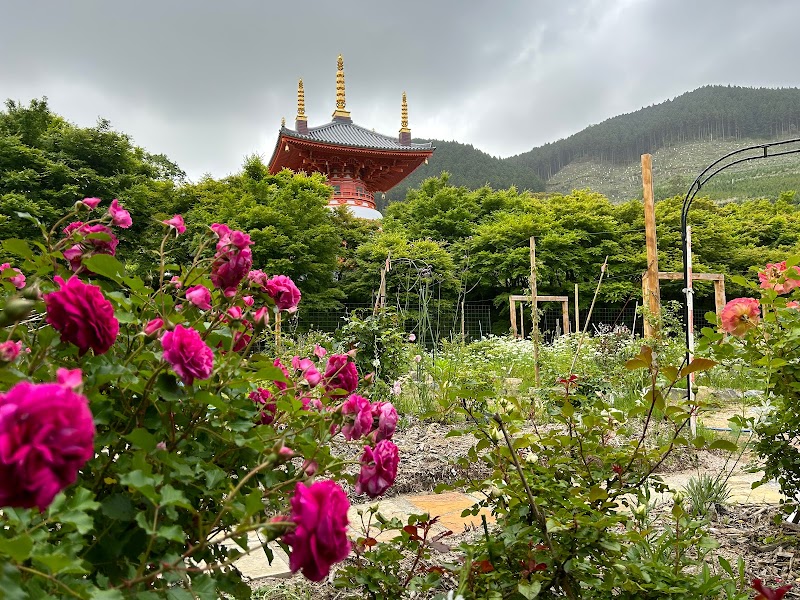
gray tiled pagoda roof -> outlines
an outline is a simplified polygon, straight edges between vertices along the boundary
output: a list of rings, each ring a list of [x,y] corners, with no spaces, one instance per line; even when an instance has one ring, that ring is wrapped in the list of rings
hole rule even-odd
[[[434,149],[431,142],[423,143],[412,143],[408,145],[400,145],[399,139],[380,134],[344,120],[336,120],[323,125],[309,128],[306,135],[285,127],[281,127],[281,134],[294,138],[336,145],[405,152],[412,152],[430,150]]]

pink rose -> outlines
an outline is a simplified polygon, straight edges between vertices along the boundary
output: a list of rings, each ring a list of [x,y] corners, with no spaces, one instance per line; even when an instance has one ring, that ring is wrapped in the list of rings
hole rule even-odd
[[[91,210],[95,209],[99,204],[102,200],[99,198],[85,198],[80,202],[89,208]]]
[[[422,356],[418,354],[416,355],[415,355],[413,359],[415,363],[419,364],[422,360]]]
[[[353,394],[341,406],[340,411],[344,418],[344,424],[341,429],[342,433],[346,440],[351,441],[360,438],[369,434],[372,429],[373,419],[372,409],[369,400],[359,395]]]
[[[373,499],[381,495],[393,485],[396,478],[399,462],[399,452],[397,446],[389,440],[384,440],[377,443],[374,449],[369,446],[364,446],[364,452],[360,460],[361,464],[361,470],[355,488],[357,494],[365,493]]]
[[[29,508],[35,506],[42,512],[50,505],[56,494],[76,481],[78,470],[94,455],[93,445],[95,430],[87,399],[69,387],[58,383],[34,384],[22,381],[5,393],[0,393],[0,506]]]
[[[398,420],[398,414],[394,406],[388,402],[377,402],[371,405],[372,418],[374,419],[373,426],[375,430],[373,433],[374,441],[379,442],[385,439],[391,439],[396,428]]]
[[[195,378],[203,380],[209,378],[213,369],[214,356],[212,350],[203,340],[198,332],[191,328],[187,328],[181,325],[177,325],[174,330],[165,332],[161,339],[164,360],[170,364],[173,369],[187,385],[192,385]]]
[[[726,332],[740,337],[744,335],[747,331],[757,326],[760,319],[760,304],[757,299],[749,298],[738,298],[728,302],[722,310],[720,316],[722,329]]]
[[[254,323],[257,327],[261,328],[266,327],[269,323],[269,309],[266,307],[261,307],[255,311],[253,317]]]
[[[197,285],[187,289],[185,295],[188,301],[199,308],[205,310],[209,310],[212,308],[211,303],[211,294],[209,289],[202,285]]]
[[[786,303],[786,308],[797,309],[800,307],[800,303],[796,301],[791,301]]]
[[[22,349],[22,342],[20,341],[15,342],[10,340],[0,343],[0,363],[9,363],[15,361]]]
[[[279,275],[270,279],[266,282],[265,289],[266,293],[272,298],[276,306],[280,310],[285,310],[291,312],[295,311],[301,299],[301,293],[294,283],[288,276],[283,275]]]
[[[274,421],[277,408],[273,395],[269,390],[260,387],[249,393],[249,398],[263,407],[263,409],[260,413],[260,422],[265,425],[269,425]]]
[[[176,214],[170,219],[162,221],[162,223],[176,229],[178,235],[182,234],[186,231],[186,227],[183,219],[180,214]]]
[[[248,308],[253,306],[255,301],[253,296],[243,296],[242,299],[244,305],[248,307]]]
[[[413,342],[412,343],[416,341],[416,336],[414,333],[410,333],[408,337],[409,342]]]
[[[164,327],[164,322],[162,318],[157,318],[150,321],[146,324],[144,328],[144,332],[147,337],[155,337]]]
[[[789,292],[793,289],[800,286],[800,279],[793,278],[788,275],[796,275],[800,278],[800,270],[797,266],[787,269],[786,261],[773,264],[767,263],[765,270],[758,274],[761,288],[774,290],[778,294],[784,294]]]
[[[269,276],[261,270],[251,270],[247,275],[249,282],[252,287],[256,287],[265,288],[267,281],[269,280]]]
[[[82,372],[81,369],[77,369],[71,370],[63,368],[58,368],[57,373],[57,383],[77,391],[81,390],[83,386]]]
[[[0,265],[0,274],[9,269],[11,269],[17,274],[15,275],[6,274],[2,276],[13,284],[17,289],[21,289],[25,287],[26,278],[22,271],[17,268],[12,268],[10,263],[4,263]]]
[[[129,212],[120,205],[117,199],[113,199],[108,211],[108,212],[112,219],[113,224],[121,228],[128,229],[132,224],[132,220]]]
[[[326,357],[328,350],[318,344],[316,344],[315,343],[313,352],[316,357],[320,359]]]
[[[243,315],[242,308],[238,306],[232,306],[225,312],[229,317],[234,320],[241,320]]]
[[[61,289],[44,295],[46,311],[46,321],[60,333],[62,341],[72,343],[78,347],[82,357],[91,347],[97,355],[108,351],[115,341],[119,330],[119,323],[114,314],[113,306],[104,296],[98,286],[86,284],[74,275],[65,283],[63,279],[57,276],[55,281]]]
[[[282,391],[286,390],[291,381],[288,370],[286,368],[278,358],[276,358],[273,363],[273,365],[279,368],[286,379],[286,382],[282,381],[274,380],[273,382],[278,389]]]
[[[328,393],[332,393],[334,390],[341,389],[348,393],[354,392],[358,385],[358,375],[356,367],[354,363],[350,362],[350,358],[347,354],[330,355],[323,377],[325,388]]]
[[[176,289],[180,289],[182,288],[182,284],[181,279],[179,276],[173,276],[170,280],[170,284],[172,284],[175,288]]]
[[[223,294],[229,298],[235,296],[240,283],[245,276],[252,265],[252,254],[250,248],[246,248],[240,251],[218,254],[212,264],[211,281],[216,288],[223,290]]]
[[[301,359],[295,355],[292,359],[292,366],[296,371],[301,373],[301,376],[308,384],[312,388],[319,384],[322,377],[313,362],[309,358]]]
[[[343,490],[334,481],[321,481],[308,486],[302,483],[296,483],[295,493],[291,501],[291,519],[295,525],[294,529],[283,536],[283,541],[291,547],[290,568],[293,573],[301,571],[306,578],[312,581],[322,581],[328,575],[333,564],[344,560],[350,552],[350,543],[347,536],[349,502]]]
[[[246,348],[250,342],[253,336],[241,331],[237,331],[234,335],[234,340],[233,344],[232,351],[239,352]]]

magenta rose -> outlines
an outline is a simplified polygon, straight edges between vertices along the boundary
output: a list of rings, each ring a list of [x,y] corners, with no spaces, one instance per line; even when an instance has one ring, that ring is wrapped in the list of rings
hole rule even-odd
[[[80,202],[91,210],[93,210],[99,205],[102,200],[99,198],[85,198]]]
[[[283,374],[287,381],[287,382],[275,380],[273,382],[278,389],[282,391],[285,391],[289,385],[293,385],[291,381],[289,373],[285,366],[281,363],[280,359],[276,358],[273,363],[273,365],[279,368]]]
[[[279,275],[268,280],[265,285],[265,291],[273,300],[278,309],[292,312],[296,310],[301,298],[301,293],[289,276]]]
[[[323,377],[325,389],[329,394],[335,390],[343,390],[348,393],[354,392],[358,385],[358,373],[355,365],[347,354],[337,354],[329,357]]]
[[[182,234],[186,231],[186,227],[182,215],[176,214],[170,219],[162,221],[163,224],[167,225],[176,230],[178,235]]]
[[[60,277],[55,277],[55,281],[61,289],[44,295],[46,311],[46,321],[60,333],[62,341],[72,343],[78,347],[82,356],[91,348],[97,354],[102,354],[108,351],[115,341],[119,330],[119,323],[114,314],[113,306],[103,295],[100,287],[84,283],[75,275],[66,282]]]
[[[0,393],[0,506],[29,508],[35,506],[42,512],[50,505],[56,494],[76,481],[78,470],[94,455],[93,445],[95,430],[87,399],[67,386],[56,383],[34,384],[22,381],[5,393]]]
[[[210,227],[219,238],[216,247],[216,253],[211,268],[211,281],[216,288],[221,289],[226,297],[232,297],[236,294],[239,284],[250,271],[252,264],[252,253],[249,247],[252,243],[249,235],[242,232],[231,230],[227,225],[215,223]]]
[[[0,363],[4,362],[7,363],[13,362],[18,356],[22,348],[22,341],[15,342],[10,340],[5,342],[0,343]]]
[[[148,322],[145,326],[143,331],[146,336],[151,338],[156,336],[164,327],[164,322],[162,318],[157,318]]]
[[[113,199],[108,211],[108,212],[112,219],[113,224],[121,228],[129,228],[132,224],[132,220],[129,212],[122,207],[117,199]]]
[[[381,401],[373,404],[371,408],[372,416],[374,420],[373,426],[375,430],[373,433],[375,443],[387,439],[391,439],[396,428],[398,420],[398,414],[395,408],[391,403]]]
[[[81,269],[81,262],[82,258],[100,254],[115,255],[118,240],[109,227],[101,224],[87,225],[80,221],[70,223],[64,228],[63,232],[66,237],[71,237],[75,234],[81,237],[74,245],[63,251],[63,255],[70,262],[70,267],[75,273]],[[97,235],[101,237],[86,239],[90,235]]]
[[[209,310],[212,308],[211,303],[211,292],[204,285],[196,285],[187,289],[185,295],[187,300],[192,304],[203,310]]]
[[[17,274],[13,275],[7,275],[3,277],[9,280],[17,289],[21,289],[25,287],[26,278],[22,271],[17,268],[12,268],[10,263],[4,263],[0,265],[0,275],[6,270],[11,269]]]
[[[349,502],[343,490],[334,481],[323,481],[307,486],[302,483],[296,483],[295,493],[291,501],[291,519],[295,526],[293,530],[283,536],[283,541],[291,547],[290,568],[293,573],[301,570],[305,577],[312,581],[322,581],[329,573],[332,565],[345,559],[350,551],[350,543],[347,536]]]
[[[344,423],[341,429],[343,435],[347,441],[358,439],[370,433],[373,421],[372,410],[369,400],[359,395],[353,394],[341,406],[340,411],[344,419]]]
[[[396,478],[399,462],[399,452],[397,446],[389,440],[383,440],[378,442],[374,449],[369,446],[364,446],[364,452],[360,460],[361,464],[361,470],[355,488],[357,494],[365,493],[372,498],[380,496],[393,485]]]
[[[161,339],[164,360],[170,364],[173,369],[187,385],[191,385],[195,379],[208,379],[213,369],[214,356],[212,350],[203,340],[198,332],[191,328],[187,328],[181,325],[177,325],[174,330],[165,332]]]
[[[260,413],[260,422],[265,425],[269,425],[274,421],[277,408],[273,395],[269,390],[260,387],[249,393],[249,398],[263,407],[263,409]]]
[[[294,356],[291,362],[292,366],[308,384],[312,388],[320,383],[322,376],[317,369],[314,363],[309,358],[300,359],[299,356]]]

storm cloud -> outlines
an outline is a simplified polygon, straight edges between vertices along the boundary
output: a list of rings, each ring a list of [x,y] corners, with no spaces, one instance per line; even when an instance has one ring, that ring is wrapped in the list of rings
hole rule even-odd
[[[792,0],[757,3],[745,0],[634,0],[508,1],[446,0],[298,2],[191,0],[121,2],[112,0],[31,1],[4,0],[0,2],[0,96],[24,102],[47,95],[52,109],[78,125],[91,125],[101,116],[151,152],[165,153],[196,179],[207,173],[217,177],[237,171],[246,155],[256,153],[270,158],[282,116],[294,123],[297,79],[304,78],[309,126],[328,122],[335,105],[336,56],[341,53],[346,61],[347,107],[356,123],[395,136],[400,126],[400,94],[407,91],[412,136],[468,142],[493,155],[510,156],[568,135],[612,116],[662,101],[706,84],[782,87],[800,85],[794,45],[800,5]]]

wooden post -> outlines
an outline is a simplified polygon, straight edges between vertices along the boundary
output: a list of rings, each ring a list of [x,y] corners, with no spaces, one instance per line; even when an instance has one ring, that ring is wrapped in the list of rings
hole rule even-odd
[[[720,316],[723,309],[726,303],[725,286],[725,281],[723,275],[719,280],[714,281],[715,307],[715,311],[718,317]]]
[[[687,328],[689,333],[688,338],[688,350],[690,363],[694,357],[694,324],[692,264],[693,260],[691,246],[691,226],[687,226],[686,232],[688,263],[688,287],[686,292],[687,304],[687,317],[688,323]],[[689,377],[687,395],[687,399],[690,411],[690,429],[692,437],[696,437],[697,431],[697,411],[694,402],[693,392],[692,388],[695,381],[695,373],[691,373]]]
[[[461,305],[461,334],[462,344],[465,343],[465,302],[462,298]]]
[[[575,314],[574,316],[575,328],[574,330],[576,333],[580,331],[579,306],[579,286],[576,282],[575,286],[574,299],[574,305]]]
[[[643,189],[645,225],[647,264],[646,281],[646,295],[643,299],[643,304],[647,306],[649,313],[644,320],[644,332],[646,339],[658,333],[651,319],[658,322],[660,315],[660,289],[658,275],[658,256],[652,171],[652,158],[650,154],[643,154],[641,158]]]
[[[520,332],[520,336],[523,340],[525,338],[524,317],[524,303],[520,303],[519,308],[519,315],[520,320],[519,322]]]
[[[379,310],[383,308],[385,303],[386,287],[386,267],[381,267],[380,276],[380,286],[373,313],[374,315],[378,314]]]
[[[563,334],[565,335],[569,334],[570,325],[569,314],[569,301],[567,300],[562,303],[562,310]]]
[[[530,280],[532,309],[532,339],[534,347],[534,360],[535,384],[538,388],[541,382],[540,379],[540,360],[539,337],[538,301],[537,278],[537,268],[535,254],[535,239],[532,235],[529,240],[530,248],[530,261],[531,273]]]
[[[512,335],[514,338],[518,337],[517,320],[516,307],[516,303],[513,298],[509,298],[510,308],[510,315]]]

